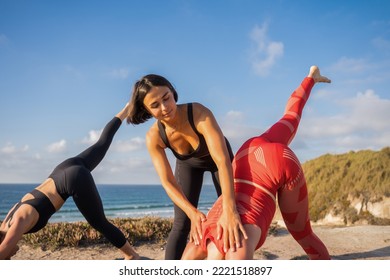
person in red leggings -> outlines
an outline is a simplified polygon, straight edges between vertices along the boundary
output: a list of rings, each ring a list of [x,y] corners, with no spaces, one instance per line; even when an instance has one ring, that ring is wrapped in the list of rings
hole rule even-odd
[[[295,154],[288,146],[296,134],[304,106],[315,83],[321,82],[330,83],[329,79],[321,75],[318,66],[312,66],[307,76],[289,98],[283,117],[264,133],[246,141],[237,152],[233,161],[233,169],[236,205],[243,225],[248,235],[247,239],[243,238],[235,251],[225,248],[222,241],[222,232],[216,227],[216,223],[222,211],[221,196],[215,203],[207,215],[207,219],[203,224],[202,228],[203,232],[201,246],[197,246],[193,243],[188,243],[182,259],[253,259],[254,252],[262,246],[275,213],[277,200],[287,229],[307,254],[310,259],[331,259],[328,251],[323,242],[316,236],[311,227],[308,206],[308,193],[305,179],[301,165]]]

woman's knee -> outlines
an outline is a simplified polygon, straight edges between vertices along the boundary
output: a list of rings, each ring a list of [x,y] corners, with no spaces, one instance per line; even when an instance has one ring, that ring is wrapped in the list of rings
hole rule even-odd
[[[105,232],[113,227],[113,226],[105,217],[103,218],[98,218],[100,219],[95,218],[91,218],[87,219],[88,223],[95,229],[100,232]]]

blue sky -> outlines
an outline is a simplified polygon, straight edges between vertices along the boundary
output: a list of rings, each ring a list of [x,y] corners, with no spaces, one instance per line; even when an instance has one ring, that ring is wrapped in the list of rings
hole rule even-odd
[[[332,79],[332,84],[322,84],[315,87],[305,109],[299,132],[291,145],[302,163],[326,153],[336,154],[365,149],[379,150],[390,145],[390,1],[289,1],[233,0],[197,1],[193,0],[141,1],[42,1],[0,0],[0,183],[37,183],[43,181],[57,164],[66,158],[77,154],[96,140],[102,128],[128,101],[133,83],[145,74],[156,73],[167,77],[177,89],[180,103],[201,102],[212,110],[235,151],[246,138],[261,133],[281,116],[288,97],[306,75],[311,64],[319,65],[322,73]],[[139,184],[160,183],[145,147],[145,134],[154,120],[138,126],[122,124],[106,157],[93,173],[97,183]]]

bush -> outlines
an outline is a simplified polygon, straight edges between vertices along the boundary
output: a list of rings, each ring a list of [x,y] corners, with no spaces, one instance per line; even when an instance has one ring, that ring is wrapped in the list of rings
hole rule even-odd
[[[71,223],[64,222],[60,223],[50,223],[43,229],[35,233],[23,235],[23,240],[26,244],[45,249],[57,249],[62,247],[73,246],[71,247],[84,246],[98,244],[110,244],[103,235],[90,226],[87,222],[77,222]],[[161,243],[165,241],[172,227],[172,220],[152,217],[147,217],[143,218],[120,218],[109,220],[122,231],[129,243],[133,245],[139,242],[152,242]]]

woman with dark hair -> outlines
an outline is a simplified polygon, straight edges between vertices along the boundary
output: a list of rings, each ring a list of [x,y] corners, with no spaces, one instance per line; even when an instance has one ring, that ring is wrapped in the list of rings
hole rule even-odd
[[[243,246],[234,251],[224,252],[223,246],[218,237],[218,233],[215,223],[219,218],[223,195],[217,200],[207,215],[207,220],[203,225],[203,235],[202,246],[196,246],[190,241],[183,255],[183,259],[253,259],[254,251],[261,247],[265,240],[276,209],[276,197],[287,229],[306,253],[310,259],[331,259],[326,247],[313,231],[310,222],[308,207],[308,194],[306,182],[300,162],[294,153],[288,146],[296,134],[304,106],[310,95],[311,90],[316,83],[331,83],[329,79],[321,75],[317,66],[312,66],[307,76],[289,98],[284,114],[280,120],[263,133],[247,140],[236,153],[233,162],[234,183],[237,208],[248,235],[247,240],[242,240]]]
[[[67,159],[57,166],[50,175],[44,182],[22,198],[8,213],[0,227],[0,259],[9,259],[17,252],[18,248],[17,244],[24,234],[32,233],[36,232],[45,227],[51,216],[60,209],[67,199],[71,196],[80,211],[91,226],[100,232],[116,247],[123,253],[125,259],[140,259],[139,255],[134,250],[120,230],[107,220],[104,211],[102,202],[91,173],[94,168],[101,162],[110,146],[115,134],[128,114],[128,103],[105,127],[98,141],[77,156]]]
[[[200,194],[203,182],[203,176],[206,171],[211,172],[215,188],[218,195],[224,194],[222,213],[216,224],[221,237],[224,232],[223,243],[226,251],[230,248],[234,250],[241,245],[240,233],[246,238],[246,233],[241,223],[236,207],[234,198],[232,169],[231,162],[233,155],[229,143],[223,134],[215,118],[210,110],[200,103],[177,104],[178,95],[175,89],[167,79],[159,75],[151,74],[145,76],[135,83],[130,103],[130,109],[127,123],[140,124],[151,118],[157,119],[146,135],[147,147],[162,184],[168,195],[174,203],[174,222],[167,244],[165,259],[180,259],[187,243],[188,234],[190,233],[190,240],[199,245],[202,237],[201,225],[205,220],[205,215],[197,209]],[[166,147],[170,149],[176,158],[175,174],[174,175],[165,151]]]

